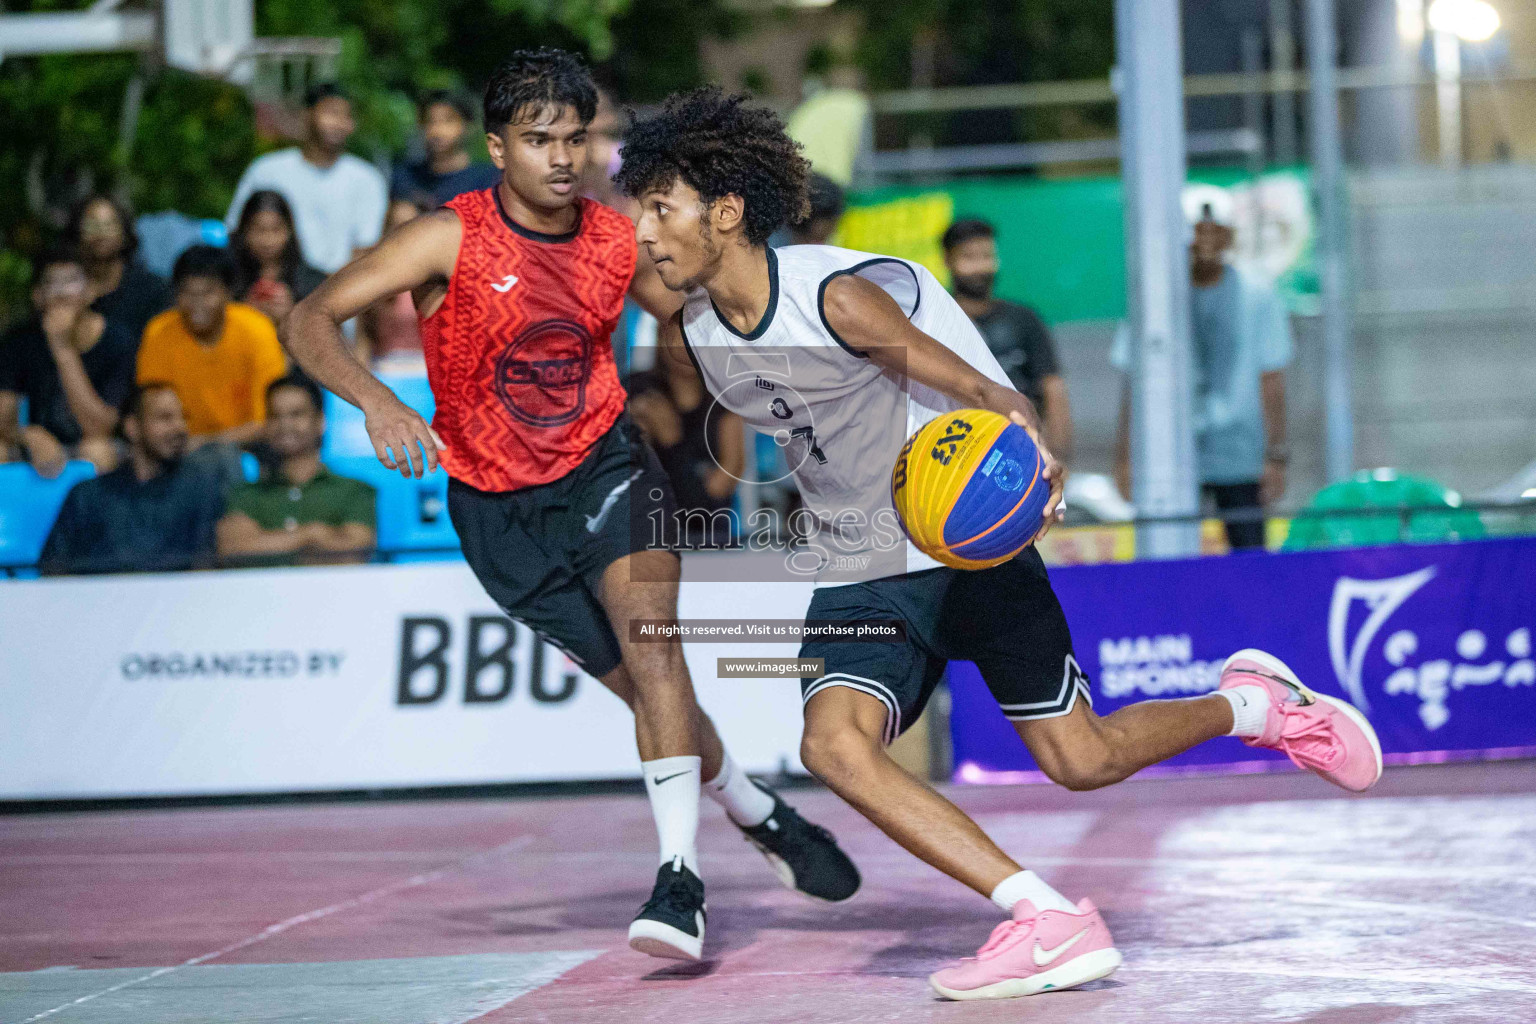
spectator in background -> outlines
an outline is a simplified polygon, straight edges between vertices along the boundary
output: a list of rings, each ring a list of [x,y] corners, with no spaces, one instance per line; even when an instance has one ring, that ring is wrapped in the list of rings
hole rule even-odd
[[[590,197],[629,216],[632,220],[638,218],[639,204],[613,186],[612,179],[622,162],[621,153],[626,116],[624,110],[613,93],[606,86],[598,84],[598,109],[587,130],[587,147],[589,155],[582,190]]]
[[[165,382],[148,382],[132,389],[122,409],[122,429],[128,445],[126,461],[115,471],[77,484],[68,494],[43,549],[39,566],[44,574],[179,570],[207,565],[213,557],[215,528],[224,508],[220,483],[215,474],[184,462],[188,441],[187,426],[175,390]]]
[[[237,271],[234,297],[264,312],[275,326],[279,326],[296,303],[304,298],[324,281],[326,274],[304,262],[298,243],[293,215],[287,200],[278,191],[263,189],[251,193],[240,212],[238,221],[230,240]]]
[[[69,458],[87,459],[104,473],[115,467],[120,456],[113,435],[118,422],[117,409],[132,388],[138,340],[125,325],[90,308],[90,286],[85,264],[71,248],[49,251],[36,261],[32,293],[35,314],[0,337],[0,462],[24,456],[42,477],[56,478]],[[18,416],[21,399],[27,401],[28,423],[22,427]]]
[[[306,95],[306,135],[300,146],[276,151],[257,158],[242,175],[225,221],[231,232],[238,227],[239,215],[251,193],[265,189],[277,191],[289,201],[304,261],[330,275],[348,262],[356,252],[377,244],[385,212],[386,192],[383,176],[370,164],[344,150],[355,129],[351,100],[336,84],[323,84],[312,87]]]
[[[380,363],[388,363],[387,372],[425,372],[419,320],[411,291],[404,291],[387,300],[370,306],[360,315],[357,348],[359,358],[378,369]],[[390,202],[385,228],[386,234],[419,216],[435,205],[429,197],[396,196]]]
[[[123,327],[136,345],[149,319],[171,306],[171,293],[165,281],[145,267],[136,257],[139,243],[131,214],[122,204],[106,194],[94,194],[81,201],[72,209],[66,233],[83,262],[89,282],[88,292],[93,310]]]
[[[739,417],[710,401],[698,372],[691,366],[663,357],[652,371],[632,375],[625,383],[630,393],[630,415],[654,450],[671,482],[689,533],[689,542],[710,544],[727,539],[706,518],[687,516],[692,511],[711,513],[730,509],[738,482],[745,468],[746,447],[743,423]]]
[[[1227,520],[1227,538],[1233,550],[1264,546],[1263,509],[1279,499],[1284,490],[1288,460],[1284,370],[1294,354],[1287,311],[1277,290],[1228,264],[1225,257],[1235,238],[1232,227],[1216,220],[1207,204],[1195,229],[1190,251],[1191,293],[1191,342],[1194,372],[1194,424],[1200,482],[1219,510],[1247,513],[1245,521]],[[1116,480],[1125,496],[1130,497],[1130,380],[1123,386],[1116,449]],[[1128,374],[1133,370],[1130,331],[1122,324],[1111,353],[1111,363]]]
[[[975,324],[1016,390],[1032,400],[1041,415],[1045,445],[1063,466],[1071,461],[1073,446],[1073,428],[1068,394],[1051,333],[1036,311],[1027,306],[994,297],[993,289],[1000,267],[993,225],[981,219],[963,219],[951,224],[942,237],[942,248],[957,302]]]
[[[268,451],[274,461],[261,481],[238,486],[229,493],[228,511],[217,527],[217,551],[222,559],[249,559],[264,565],[293,561],[365,561],[376,542],[375,490],[366,483],[330,473],[320,460],[321,441],[325,428],[321,390],[309,378],[290,375],[273,382],[267,389]]]
[[[790,244],[802,244],[825,245],[834,233],[844,210],[845,201],[843,190],[836,182],[822,174],[812,172],[810,176],[809,189],[809,214],[805,220],[790,227]]]
[[[175,389],[184,408],[191,452],[200,460],[218,464],[231,484],[240,481],[239,449],[259,439],[264,428],[266,387],[285,373],[286,359],[271,321],[255,308],[231,300],[236,274],[234,261],[225,251],[208,246],[192,246],[177,259],[172,275],[176,307],[156,317],[148,326],[138,354],[137,370],[139,382],[160,381]]]
[[[586,130],[588,157],[582,188],[587,196],[624,214],[633,221],[639,217],[639,204],[613,186],[612,177],[621,164],[621,149],[626,121],[625,111],[611,90],[599,83],[597,111]],[[627,295],[620,318],[611,338],[616,367],[622,379],[633,370],[648,370],[653,364],[658,326],[655,319]],[[637,268],[652,273],[649,257],[642,248]]]
[[[437,90],[424,95],[418,106],[418,122],[426,153],[425,160],[396,165],[389,191],[394,196],[420,194],[430,197],[429,209],[442,205],[461,193],[494,187],[500,179],[500,173],[492,164],[473,162],[466,145],[467,132],[474,124],[473,108],[467,98],[445,90]]]

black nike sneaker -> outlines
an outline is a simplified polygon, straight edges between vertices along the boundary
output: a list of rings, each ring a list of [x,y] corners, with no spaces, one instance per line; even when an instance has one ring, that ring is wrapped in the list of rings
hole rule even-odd
[[[703,881],[676,857],[673,862],[661,866],[650,898],[643,906],[629,928],[629,944],[632,949],[656,957],[691,960],[700,960],[705,930],[706,910]]]
[[[764,856],[784,885],[813,898],[830,902],[843,901],[853,896],[860,886],[861,878],[856,866],[838,846],[834,837],[826,828],[807,821],[770,789],[753,779],[755,785],[773,798],[774,808],[769,817],[759,825],[749,827],[739,826],[744,835]]]

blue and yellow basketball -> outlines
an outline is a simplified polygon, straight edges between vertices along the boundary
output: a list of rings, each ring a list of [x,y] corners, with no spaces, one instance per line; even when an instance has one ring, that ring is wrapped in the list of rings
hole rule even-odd
[[[999,413],[977,409],[963,409],[934,418],[911,436],[899,455],[892,473],[892,501],[907,533],[916,546],[944,565],[965,569],[982,569],[1005,562],[1020,552],[1041,527],[1050,489],[1042,456],[1028,432]]]

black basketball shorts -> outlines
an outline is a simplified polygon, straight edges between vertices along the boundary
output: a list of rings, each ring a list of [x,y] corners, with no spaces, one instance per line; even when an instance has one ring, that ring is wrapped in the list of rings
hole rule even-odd
[[[572,472],[550,483],[510,492],[485,492],[453,479],[448,488],[448,509],[467,561],[484,589],[504,612],[565,652],[590,675],[601,677],[621,664],[621,652],[617,637],[597,596],[602,573],[615,561],[637,551],[661,547],[652,541],[656,523],[671,521],[675,508],[673,493],[659,461],[624,414]]]
[[[1069,627],[1037,551],[1032,546],[1017,557],[996,567],[973,571],[942,567],[854,584],[818,588],[807,611],[807,620],[866,621],[902,621],[906,630],[905,642],[839,641],[815,638],[803,643],[798,657],[824,659],[824,675],[801,683],[804,701],[830,686],[844,686],[870,694],[887,706],[885,742],[890,743],[917,720],[950,660],[974,661],[1006,717],[1017,722],[1068,715],[1080,697],[1091,704],[1089,681],[1074,658]]]

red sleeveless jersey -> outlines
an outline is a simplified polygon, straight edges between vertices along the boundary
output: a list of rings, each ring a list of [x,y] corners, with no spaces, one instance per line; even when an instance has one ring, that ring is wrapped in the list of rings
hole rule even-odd
[[[637,253],[633,224],[625,215],[587,198],[581,199],[577,227],[563,236],[535,233],[509,220],[494,188],[462,194],[446,204],[461,220],[463,232],[457,261],[442,305],[421,324],[425,362],[437,406],[432,424],[447,446],[440,461],[452,477],[483,491],[504,492],[547,483],[571,472],[618,418],[626,403],[610,343],[635,269]]]

